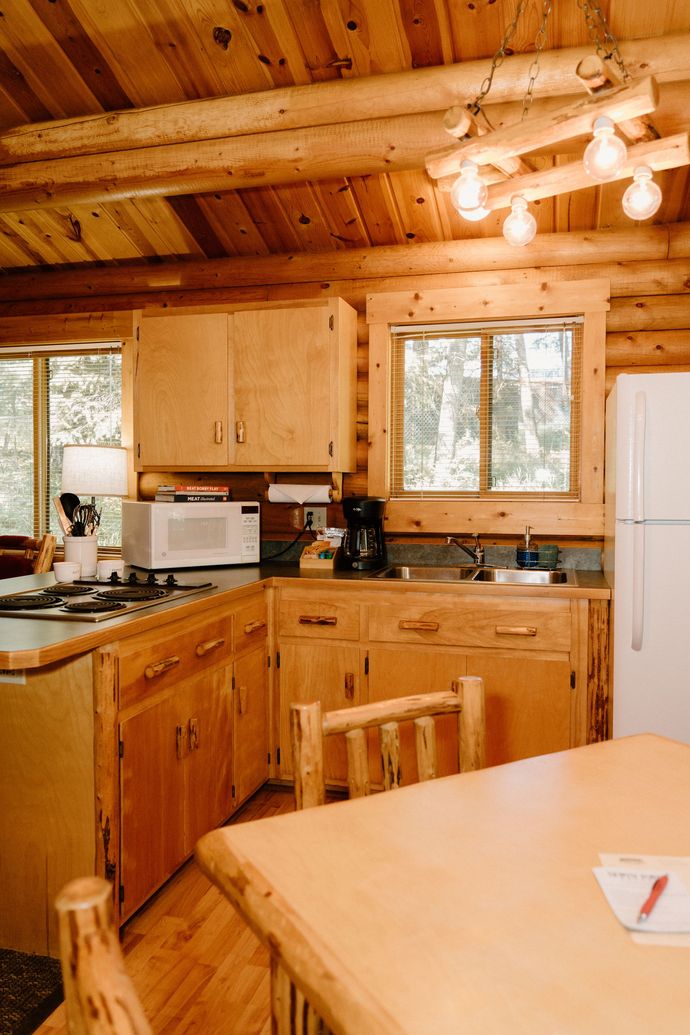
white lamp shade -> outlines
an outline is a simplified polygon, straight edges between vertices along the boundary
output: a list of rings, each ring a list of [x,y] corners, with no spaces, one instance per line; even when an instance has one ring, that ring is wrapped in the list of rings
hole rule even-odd
[[[67,445],[63,451],[62,491],[72,493],[78,496],[128,496],[127,474],[127,451],[123,447],[92,445]]]

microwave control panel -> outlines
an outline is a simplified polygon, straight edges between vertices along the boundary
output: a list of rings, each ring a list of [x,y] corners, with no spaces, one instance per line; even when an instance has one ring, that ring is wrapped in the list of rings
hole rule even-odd
[[[260,561],[260,506],[257,502],[247,504],[241,504],[241,554],[243,562]]]

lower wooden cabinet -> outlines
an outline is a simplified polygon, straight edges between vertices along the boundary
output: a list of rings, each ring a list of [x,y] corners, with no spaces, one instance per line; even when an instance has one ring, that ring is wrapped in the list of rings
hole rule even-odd
[[[563,596],[454,594],[437,590],[372,589],[363,585],[313,588],[304,584],[282,585],[278,593],[276,624],[279,667],[276,705],[278,716],[279,776],[291,777],[289,710],[291,702],[321,699],[324,709],[447,688],[461,675],[480,675],[485,682],[487,725],[487,764],[495,765],[586,743],[590,736],[587,717],[597,688],[589,685],[588,600]],[[455,763],[455,722],[444,719],[438,726],[441,773],[453,772]],[[340,783],[345,771],[345,746],[328,742],[325,763],[327,780]],[[402,761],[414,765],[411,732],[403,730]],[[377,759],[372,751],[372,780],[379,779]],[[349,677],[352,691],[349,697],[342,691]]]
[[[116,652],[119,677],[118,749],[119,761],[119,892],[121,921],[132,915],[192,852],[199,837],[220,824],[268,777],[267,615],[264,594],[259,592],[234,609],[214,609],[202,618],[171,623],[161,629],[121,641]]]

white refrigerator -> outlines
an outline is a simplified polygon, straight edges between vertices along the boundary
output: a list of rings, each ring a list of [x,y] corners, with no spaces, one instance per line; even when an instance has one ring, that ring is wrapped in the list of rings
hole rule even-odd
[[[607,402],[606,433],[604,570],[613,588],[613,737],[619,737],[649,731],[690,744],[690,373],[656,373],[647,375],[619,375]]]

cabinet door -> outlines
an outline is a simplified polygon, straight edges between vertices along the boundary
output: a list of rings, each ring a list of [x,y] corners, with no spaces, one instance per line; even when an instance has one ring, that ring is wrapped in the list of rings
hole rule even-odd
[[[234,668],[234,765],[235,805],[241,805],[268,777],[268,707],[266,646],[263,642],[258,648],[236,660]]]
[[[464,654],[430,648],[390,647],[369,648],[368,701],[372,702],[416,694],[449,690],[454,680],[467,673],[467,660]],[[457,717],[443,716],[435,720],[437,741],[439,774],[443,776],[457,772],[458,743],[457,734]],[[416,756],[414,744],[414,729],[411,722],[402,723],[400,731],[402,784],[417,781]],[[372,732],[370,736],[370,779],[377,785],[382,784],[382,777],[377,734]]]
[[[305,642],[296,644],[282,644],[280,651],[280,777],[291,777],[293,772],[289,720],[289,705],[294,702],[307,703],[320,699],[323,711],[350,706],[361,703],[361,673],[360,652],[358,646]],[[324,754],[324,773],[327,780],[346,782],[347,769],[344,736],[327,737]]]
[[[148,316],[142,319],[134,374],[135,437],[138,447],[135,459],[137,468],[151,467],[196,469],[228,463],[228,317],[224,314]]]
[[[233,812],[232,785],[232,671],[229,665],[200,675],[187,682],[179,694],[178,714],[187,725],[188,735],[188,750],[184,761],[185,777],[185,855],[190,853],[200,836],[223,822]]]
[[[485,683],[487,735],[487,765],[495,765],[533,756],[567,749],[570,745],[571,705],[570,668],[569,661],[505,656],[482,655],[467,656],[467,674],[481,676]]]
[[[231,317],[231,327],[235,429],[234,464],[271,470],[289,467],[328,469],[332,461],[328,450],[335,434],[331,431],[331,363],[332,347],[328,308],[305,308],[239,311]]]
[[[130,916],[185,858],[184,827],[184,757],[186,751],[187,727],[179,717],[176,698],[169,696],[120,724],[121,758],[120,767],[121,793],[121,882],[124,890],[121,917]]]

